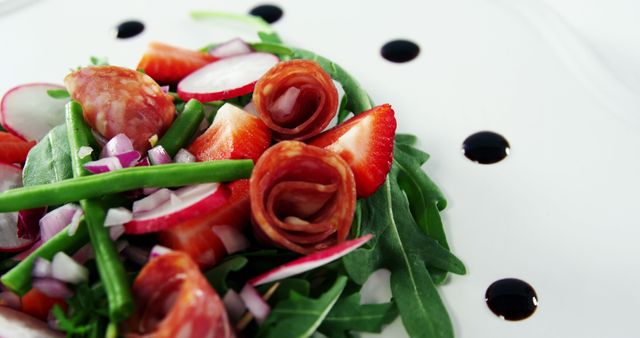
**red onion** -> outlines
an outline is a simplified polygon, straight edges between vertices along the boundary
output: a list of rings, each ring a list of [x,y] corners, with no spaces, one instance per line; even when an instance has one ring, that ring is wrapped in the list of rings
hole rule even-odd
[[[148,152],[148,157],[151,164],[155,165],[159,165],[163,164],[172,163],[171,157],[169,155],[164,148],[160,145],[150,149]]]
[[[134,151],[130,151],[123,153],[114,155],[113,157],[117,158],[119,161],[122,167],[125,168],[137,165],[139,160],[141,156],[140,152],[133,150]]]
[[[125,230],[124,226],[118,225],[114,226],[111,226],[109,229],[110,234],[110,238],[115,241],[116,240],[122,236],[125,232]]]
[[[42,242],[45,242],[71,223],[73,217],[76,212],[82,208],[75,204],[66,204],[48,213],[40,219],[39,223],[40,225],[40,234]]]
[[[196,157],[186,149],[182,148],[177,153],[174,158],[174,162],[177,163],[192,163],[196,161]]]
[[[136,165],[137,166],[150,166],[150,163],[148,157],[145,157],[141,159]]]
[[[80,264],[84,264],[90,260],[94,258],[94,253],[91,244],[86,244],[73,254],[72,259]]]
[[[43,241],[40,239],[34,243],[33,244],[33,245],[26,250],[21,252],[13,257],[12,258],[13,260],[20,261],[24,260],[26,258],[38,248],[42,245]]]
[[[248,248],[250,244],[246,238],[239,230],[232,226],[224,225],[217,225],[212,227],[212,231],[216,234],[223,244],[228,254],[232,254],[237,252],[242,251]]]
[[[88,162],[84,165],[85,169],[86,169],[92,173],[96,174],[113,171],[118,170],[123,168],[118,158],[114,157],[108,157],[95,161]]]
[[[46,295],[50,297],[57,298],[69,298],[73,296],[73,292],[69,289],[65,283],[58,279],[48,278],[34,278],[32,282],[32,286],[40,291]]]
[[[169,200],[173,192],[168,189],[164,188],[157,191],[142,199],[138,200],[133,203],[132,210],[134,215],[138,214],[155,209],[156,208]]]
[[[104,226],[108,227],[118,225],[122,225],[130,221],[133,217],[131,211],[123,207],[117,208],[110,208],[107,212],[105,220]]]
[[[127,258],[136,264],[142,266],[146,264],[149,258],[149,251],[138,247],[129,245],[129,246],[125,248],[123,252]]]
[[[142,191],[144,195],[150,195],[162,189],[158,188],[143,188]]]
[[[237,322],[242,316],[245,311],[246,307],[240,295],[232,289],[229,289],[223,298],[223,302],[227,311],[227,313],[232,322]]]
[[[236,38],[229,41],[223,43],[210,50],[209,54],[215,57],[220,59],[237,55],[250,53],[253,51],[249,45],[239,38]]]
[[[253,101],[250,101],[248,104],[243,107],[243,109],[244,111],[253,115],[257,116],[258,114],[257,112],[254,104]]]
[[[255,318],[257,323],[260,324],[267,318],[271,310],[268,304],[253,286],[247,283],[240,292],[240,296],[247,308],[252,313]]]
[[[131,139],[122,133],[115,136],[108,141],[103,148],[99,158],[111,157],[133,151],[134,150]]]
[[[160,87],[163,93],[164,92],[166,95],[169,91],[170,87],[167,85],[163,86]]]
[[[41,208],[37,208],[19,211],[18,214],[17,232],[18,238],[30,240],[36,240],[40,234],[40,230],[39,221],[43,216],[46,212],[47,208],[45,206]]]
[[[52,276],[52,265],[50,261],[40,257],[37,257],[34,261],[32,272],[32,276],[38,278],[51,278]]]
[[[76,232],[80,224],[82,217],[84,214],[83,210],[80,207],[74,214],[68,227],[68,235],[71,236],[75,235]]]
[[[157,245],[155,245],[152,249],[149,256],[149,259],[152,259],[167,253],[172,252],[172,250],[163,246]]]
[[[270,111],[275,122],[287,121],[291,118],[289,117],[293,112],[295,104],[301,91],[295,87],[289,87],[284,94],[277,98],[270,108]]]
[[[93,148],[86,146],[81,146],[78,151],[77,154],[80,159],[84,158],[88,156],[93,152]]]
[[[20,297],[16,294],[10,291],[7,290],[5,291],[0,292],[0,306],[5,306],[18,310],[20,310],[22,306],[21,305],[21,301]]]
[[[52,264],[52,272],[53,278],[58,280],[75,284],[88,280],[89,272],[87,268],[79,264],[69,256],[63,252],[59,252],[53,257]]]

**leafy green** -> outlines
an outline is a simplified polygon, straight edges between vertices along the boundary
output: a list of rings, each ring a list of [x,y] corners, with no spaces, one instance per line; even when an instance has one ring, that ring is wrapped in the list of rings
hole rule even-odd
[[[341,297],[329,313],[318,330],[329,337],[336,338],[348,337],[347,334],[350,331],[380,333],[384,325],[387,325],[397,317],[397,310],[393,302],[381,304],[360,304],[360,293],[354,293],[346,297]]]
[[[101,57],[91,56],[90,59],[91,64],[95,66],[100,66],[109,65],[108,61],[106,57]]]
[[[69,92],[65,89],[50,89],[52,90],[47,90],[47,95],[55,99],[68,99],[70,96]]]
[[[231,20],[247,24],[256,28],[259,38],[263,41],[273,43],[281,43],[282,41],[270,25],[263,19],[261,17],[248,15],[239,14],[223,12],[203,11],[194,11],[190,13],[192,18],[196,20]]]
[[[72,177],[70,149],[67,137],[66,127],[64,124],[55,127],[37,144],[32,148],[27,157],[23,173],[23,186],[29,186],[52,183],[58,182]]]
[[[321,324],[337,301],[346,285],[348,277],[340,276],[336,280],[333,286],[326,292],[317,299],[311,299],[303,296],[295,292],[292,292],[289,299],[278,303],[261,327],[257,337],[266,338],[278,338],[282,337],[299,338],[310,337]]]
[[[0,125],[0,132],[2,132],[6,131],[2,125],[1,123]]]
[[[398,133],[395,136],[395,142],[398,146],[399,144],[413,146],[417,143],[418,138],[415,135]]]
[[[57,305],[53,310],[53,314],[58,321],[60,329],[67,332],[67,337],[79,337],[102,338],[109,322],[107,298],[103,287],[99,284],[91,288],[85,283],[78,285],[75,291],[75,295],[67,300],[68,308],[66,313]]]
[[[276,304],[281,301],[289,299],[291,292],[294,292],[305,297],[309,296],[310,292],[310,283],[308,280],[300,278],[288,278],[279,281],[280,285],[269,299],[269,303]],[[262,285],[256,288],[261,294],[265,294],[272,285],[271,282],[270,284]]]
[[[351,112],[346,108],[346,106],[349,102],[347,94],[344,94],[341,100],[338,111],[337,116],[338,116],[337,123],[338,124],[342,124],[346,119]]]
[[[212,285],[217,292],[221,295],[225,294],[229,288],[227,284],[227,279],[230,272],[234,271],[238,271],[245,267],[248,263],[248,259],[242,256],[235,256],[224,261],[212,269],[205,273],[205,276]]]

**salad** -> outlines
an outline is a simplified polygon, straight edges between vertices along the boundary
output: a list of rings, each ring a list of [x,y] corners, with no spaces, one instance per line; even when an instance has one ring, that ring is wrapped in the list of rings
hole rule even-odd
[[[319,333],[328,337],[349,337],[358,332],[379,332],[398,316],[411,337],[454,337],[450,317],[436,289],[450,273],[465,274],[464,264],[450,252],[440,216],[447,203],[442,193],[421,168],[430,155],[416,148],[416,136],[396,133],[396,114],[390,104],[375,105],[361,85],[336,63],[309,51],[286,45],[269,25],[257,18],[231,14],[197,12],[193,18],[230,17],[256,25],[260,41],[249,43],[239,39],[213,44],[196,51],[156,42],[151,44],[134,69],[110,65],[103,59],[92,58],[92,65],[71,70],[61,85],[38,83],[19,85],[5,94],[0,105],[0,246],[1,256],[0,337],[308,337]],[[378,269],[390,270],[391,301],[379,304],[361,304],[361,287]],[[335,82],[345,93],[340,97]]]

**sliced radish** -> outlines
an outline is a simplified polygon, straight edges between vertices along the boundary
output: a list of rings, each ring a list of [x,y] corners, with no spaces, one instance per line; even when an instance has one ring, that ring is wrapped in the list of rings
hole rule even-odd
[[[196,161],[196,157],[186,149],[182,148],[176,154],[174,158],[174,162],[177,163],[192,163]]]
[[[104,226],[109,227],[111,226],[122,225],[132,220],[133,219],[132,212],[127,209],[123,207],[113,208],[108,209],[107,214],[105,220]]]
[[[0,213],[0,252],[17,252],[25,249],[32,245],[35,241],[35,239],[31,239],[19,238],[17,229],[18,223],[18,212],[9,212],[7,213]],[[21,169],[9,164],[0,163],[0,193],[13,188],[20,187],[22,182],[21,173]]]
[[[75,235],[76,232],[80,224],[82,217],[84,214],[83,210],[80,208],[75,212],[68,227],[68,235],[71,236]]]
[[[89,162],[84,165],[85,169],[86,169],[92,173],[97,174],[112,171],[118,170],[123,168],[119,159],[115,157],[108,157],[97,160]]]
[[[212,230],[217,236],[223,244],[227,252],[227,254],[231,254],[242,251],[248,248],[250,244],[246,237],[236,227],[225,225],[217,225],[212,227]]]
[[[238,293],[233,290],[234,289],[229,289],[223,298],[223,302],[227,311],[227,313],[232,322],[237,322],[242,316],[245,311],[246,307],[244,302]]]
[[[8,307],[0,306],[0,337],[7,338],[11,337],[30,338],[64,338],[66,334],[54,330],[48,327],[46,323],[28,315]]]
[[[6,130],[18,136],[28,140],[40,140],[54,127],[60,124],[64,123],[64,108],[67,100],[54,99],[47,94],[47,90],[55,90],[64,89],[64,87],[56,84],[40,83],[31,83],[15,87],[7,92],[0,103],[0,122]]]
[[[69,289],[65,283],[57,279],[49,278],[34,278],[32,282],[32,286],[40,291],[44,294],[50,297],[57,298],[69,298],[73,296],[73,292]]]
[[[53,210],[40,219],[40,236],[42,241],[45,242],[55,235],[72,222],[74,216],[77,212],[82,210],[79,205],[70,203]]]
[[[76,284],[88,280],[89,270],[85,267],[79,264],[73,259],[63,252],[57,252],[53,258],[52,263],[52,276],[56,279],[65,282]]]
[[[159,231],[187,220],[192,219],[211,212],[225,204],[229,194],[228,187],[215,183],[208,183],[188,187],[180,189],[174,193],[179,201],[169,199],[154,209],[147,211],[134,214],[133,220],[125,224],[126,232],[130,234],[139,234]]]
[[[165,149],[160,145],[154,147],[148,151],[148,158],[150,163],[154,165],[156,165],[172,163],[172,159],[171,158]]]
[[[249,45],[240,38],[235,38],[219,45],[209,51],[209,54],[219,59],[227,58],[233,56],[254,52]]]
[[[101,151],[100,158],[110,157],[121,154],[129,152],[134,150],[133,145],[131,139],[124,134],[120,133],[110,139],[104,146]]]
[[[256,82],[271,68],[277,64],[279,60],[274,54],[257,52],[229,57],[209,64],[192,73],[182,80],[178,85],[178,94],[184,101],[194,98],[204,102],[208,102],[236,97],[252,92]]]
[[[305,272],[327,264],[337,259],[346,255],[364,244],[372,238],[373,234],[368,234],[356,239],[347,241],[321,251],[316,252],[292,261],[251,279],[248,283],[255,286],[279,280]]]
[[[134,166],[137,164],[141,157],[141,156],[140,152],[133,150],[134,151],[130,151],[123,153],[114,155],[113,157],[117,158],[123,168],[126,168]]]
[[[172,252],[172,250],[166,247],[159,245],[155,245],[151,250],[149,255],[149,259],[152,259],[168,253]]]
[[[169,189],[163,188],[149,194],[146,198],[138,200],[133,203],[132,210],[134,215],[136,215],[155,209],[164,203],[170,200],[170,196],[174,193]]]
[[[262,297],[258,291],[251,285],[247,283],[240,292],[240,296],[249,311],[255,318],[257,323],[260,324],[267,318],[271,311],[270,307],[266,301]]]

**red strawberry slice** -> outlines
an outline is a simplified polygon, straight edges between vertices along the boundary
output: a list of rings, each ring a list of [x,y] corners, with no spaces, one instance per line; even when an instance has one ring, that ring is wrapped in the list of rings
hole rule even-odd
[[[25,160],[29,151],[36,143],[35,141],[25,141],[16,136],[11,134],[7,132],[0,132],[0,162],[9,163],[24,163]]]
[[[384,104],[362,113],[339,125],[321,134],[310,140],[309,144],[337,152],[349,165],[353,172],[355,178],[358,197],[366,197],[374,193],[384,181],[391,167],[396,123],[393,110],[389,104]]]
[[[259,157],[268,147],[271,141],[271,131],[259,118],[244,111],[230,104],[225,104],[219,109],[211,126],[189,146],[188,151],[195,155],[198,161],[204,161],[226,159],[251,159],[255,162]]]
[[[153,79],[160,84],[175,84],[194,71],[218,59],[206,53],[180,48],[157,42],[152,42],[138,64],[137,68],[142,70]]]

